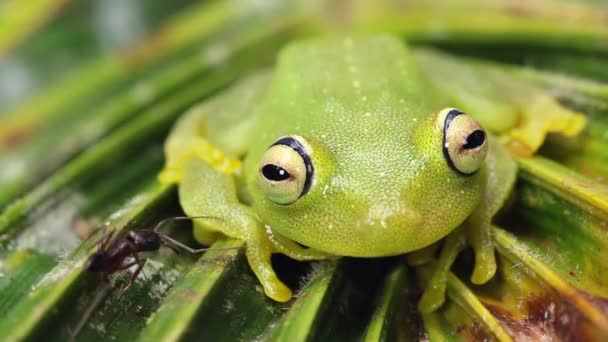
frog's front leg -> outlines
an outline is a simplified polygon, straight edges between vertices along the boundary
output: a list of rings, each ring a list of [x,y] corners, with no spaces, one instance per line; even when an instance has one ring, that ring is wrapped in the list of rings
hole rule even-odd
[[[289,300],[292,295],[291,290],[279,280],[271,264],[271,254],[273,250],[273,246],[262,222],[259,221],[249,207],[243,204],[238,200],[235,180],[233,176],[215,171],[206,162],[196,159],[192,159],[186,165],[181,183],[179,187],[179,195],[183,210],[190,216],[209,216],[214,217],[218,219],[196,220],[195,229],[195,236],[211,236],[215,233],[220,233],[227,236],[245,241],[246,255],[249,265],[261,283],[267,296],[277,301],[283,302]]]
[[[442,249],[439,262],[436,267],[419,304],[419,309],[423,312],[431,312],[438,308],[444,301],[447,275],[457,255],[467,244],[473,248],[475,255],[475,265],[471,280],[475,284],[483,284],[493,277],[496,271],[496,264],[493,244],[491,234],[491,220],[502,207],[506,201],[516,180],[517,167],[515,162],[507,153],[503,147],[492,136],[488,135],[489,149],[486,159],[485,166],[480,171],[486,180],[483,196],[478,206],[459,228],[448,235]]]

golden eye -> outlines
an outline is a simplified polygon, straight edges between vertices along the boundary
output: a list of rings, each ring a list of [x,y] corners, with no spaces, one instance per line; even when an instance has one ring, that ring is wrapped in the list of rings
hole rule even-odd
[[[467,175],[472,175],[481,167],[486,157],[488,146],[486,132],[474,119],[455,108],[448,108],[441,111],[438,117],[443,118],[443,153],[449,166],[460,174]]]
[[[301,142],[303,138],[296,136],[282,137],[269,147],[263,156],[259,171],[259,180],[262,190],[269,199],[275,203],[283,205],[291,204],[307,193],[310,188],[314,169],[309,155]]]

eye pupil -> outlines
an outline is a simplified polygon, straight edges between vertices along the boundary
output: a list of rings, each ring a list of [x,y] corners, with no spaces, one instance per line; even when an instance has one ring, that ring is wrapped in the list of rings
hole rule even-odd
[[[282,181],[290,178],[290,174],[284,169],[281,167],[277,165],[272,164],[268,164],[262,167],[262,175],[263,173],[264,177],[272,181]]]
[[[465,149],[474,149],[482,145],[485,141],[485,135],[484,131],[480,130],[476,130],[473,132],[467,137],[466,142],[462,147]]]

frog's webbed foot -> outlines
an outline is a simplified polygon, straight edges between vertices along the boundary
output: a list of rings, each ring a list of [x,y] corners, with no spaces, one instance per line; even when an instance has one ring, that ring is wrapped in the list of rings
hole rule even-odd
[[[582,130],[586,123],[586,119],[584,115],[570,110],[564,107],[547,92],[533,85],[518,80],[506,79],[504,81],[510,104],[519,110],[519,121],[517,125],[503,134],[503,140],[508,150],[515,155],[524,156],[532,155],[542,145],[548,133],[560,133],[566,136],[574,136]],[[499,73],[496,77],[501,78],[507,77]]]

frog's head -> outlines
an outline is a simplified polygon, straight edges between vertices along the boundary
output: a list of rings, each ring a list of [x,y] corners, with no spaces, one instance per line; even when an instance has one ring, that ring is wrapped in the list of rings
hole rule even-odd
[[[348,147],[341,147],[332,140],[309,138],[302,135],[290,135],[279,137],[265,151],[259,161],[253,193],[254,205],[261,220],[275,231],[305,245],[338,255],[371,256],[400,254],[421,248],[443,237],[464,220],[477,205],[482,190],[483,168],[488,143],[485,131],[469,116],[454,108],[447,108],[417,126],[410,138],[395,139],[387,135],[376,142],[366,139],[362,142],[342,142]]]
[[[302,244],[338,255],[359,256],[378,256],[399,254],[422,248],[442,238],[459,225],[474,210],[480,199],[485,177],[483,168],[487,145],[485,132],[471,117],[454,108],[435,108],[436,99],[417,73],[412,59],[398,40],[386,37],[339,41],[333,40],[305,43],[283,50],[270,91],[272,95],[265,105],[257,143],[250,149],[244,165],[251,203],[260,220],[274,231]]]

